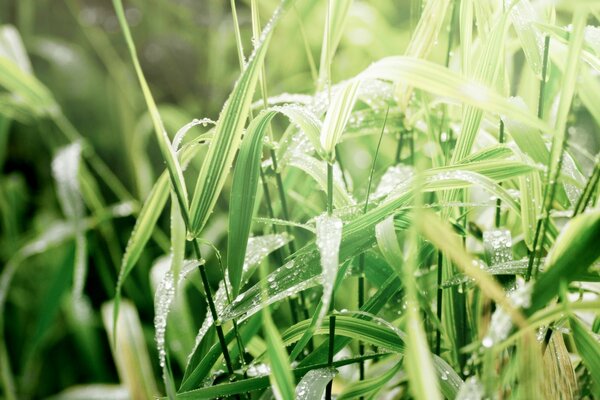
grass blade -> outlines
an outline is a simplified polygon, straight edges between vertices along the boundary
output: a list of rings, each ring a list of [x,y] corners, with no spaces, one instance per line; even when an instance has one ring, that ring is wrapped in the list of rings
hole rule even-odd
[[[273,30],[281,17],[293,2],[293,0],[283,0],[271,19],[262,32],[260,39],[227,101],[218,119],[214,135],[214,139],[211,143],[199,174],[190,208],[191,220],[190,230],[194,237],[198,237],[204,227],[222,189],[240,144],[244,125],[249,114],[252,99],[260,73],[260,68],[264,60]]]
[[[105,303],[102,307],[102,319],[109,338],[115,337],[115,341],[111,340],[111,348],[121,381],[128,387],[130,396],[137,399],[153,398],[158,392],[145,342],[142,328],[136,308],[130,302],[121,302],[121,312],[117,318],[117,326],[113,322],[116,318],[112,315],[115,311],[115,307],[109,303]]]
[[[254,211],[260,172],[260,161],[264,136],[272,119],[279,113],[283,114],[310,136],[316,137],[318,130],[319,122],[308,110],[295,106],[285,106],[262,111],[250,124],[241,145],[234,170],[229,212],[229,226],[227,266],[232,287],[232,295],[237,296],[242,279],[242,269]]]
[[[560,234],[546,260],[546,268],[544,273],[540,274],[535,284],[532,299],[532,305],[528,310],[529,315],[545,306],[547,302],[557,295],[561,282],[569,283],[577,276],[587,271],[590,265],[600,257],[600,247],[595,245],[600,235],[600,210],[595,210],[580,215],[570,221]],[[573,260],[578,260],[574,264]]]
[[[568,319],[573,333],[573,337],[578,353],[582,358],[587,369],[591,375],[596,387],[600,386],[600,344],[575,316]]]

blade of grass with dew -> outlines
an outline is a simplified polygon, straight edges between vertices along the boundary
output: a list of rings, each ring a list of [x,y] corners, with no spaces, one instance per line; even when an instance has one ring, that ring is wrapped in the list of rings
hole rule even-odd
[[[171,208],[170,212],[171,246],[172,259],[170,268],[173,275],[174,282],[178,282],[180,273],[182,269],[185,256],[186,238],[187,231],[180,207],[175,194],[171,190]]]
[[[343,85],[342,89],[338,90],[332,100],[329,106],[324,120],[320,137],[321,148],[323,152],[323,156],[326,161],[332,163],[335,158],[335,148],[346,126],[357,97],[360,80],[354,78]]]
[[[336,376],[338,372],[336,369],[327,367],[328,368],[321,368],[308,371],[297,385],[295,393],[297,400],[316,400],[322,398],[328,383]]]
[[[175,359],[180,366],[185,367],[189,350],[194,346],[194,331],[196,328],[191,305],[187,300],[186,289],[191,283],[185,282],[175,289],[176,291],[172,304],[168,310],[170,316],[168,321],[169,325],[165,331],[176,332],[177,334],[167,333],[168,340],[165,340],[170,352],[173,356],[169,359]],[[157,292],[160,288],[163,293],[165,293],[163,280],[168,273],[172,276],[173,272],[171,267],[172,261],[170,255],[164,255],[155,260],[150,270],[149,277],[152,291],[154,294],[154,303],[155,323],[158,313],[157,300]],[[156,326],[155,328],[155,341],[158,345],[159,340],[156,336]],[[169,282],[178,282],[174,279],[169,279]],[[162,304],[168,303],[165,300]]]
[[[155,294],[154,304],[155,314],[154,320],[155,338],[160,366],[162,370],[164,383],[166,387],[172,386],[169,380],[168,367],[168,357],[166,343],[166,339],[168,319],[169,312],[176,295],[181,282],[190,272],[195,271],[200,264],[205,261],[190,261],[184,264],[182,259],[182,267],[181,274],[176,277],[172,268],[166,272],[157,287]],[[171,254],[171,267],[173,263],[175,255]]]
[[[122,302],[121,311],[117,319],[117,326],[113,324],[114,319],[113,313],[115,309],[111,303],[105,303],[102,307],[102,319],[108,335],[114,360],[116,364],[120,379],[129,389],[129,393],[132,398],[153,398],[158,392],[151,366],[150,358],[146,348],[141,323],[135,306],[128,302]]]
[[[591,375],[596,387],[600,387],[600,344],[575,316],[569,317],[569,323],[573,333],[573,339],[578,353],[581,357],[586,368]]]
[[[137,55],[137,51],[125,16],[122,0],[113,0],[113,5],[129,51],[139,83],[141,87],[148,110],[151,116],[155,134],[162,156],[166,163],[170,178],[170,182],[177,197],[181,211],[187,216],[188,204],[188,196],[182,169],[177,159],[176,153],[172,146],[164,126],[159,112],[143,72]],[[188,225],[190,221],[185,221]]]
[[[546,267],[544,272],[540,274],[535,283],[531,307],[527,310],[529,316],[544,307],[551,299],[557,295],[561,282],[569,283],[578,275],[586,272],[590,265],[600,257],[600,247],[596,245],[600,234],[600,211],[596,210],[581,214],[570,220],[558,237],[545,262]],[[577,260],[576,264],[572,260]]]
[[[508,116],[525,124],[545,132],[551,132],[551,128],[544,122],[540,120],[531,113],[517,107],[507,99],[483,84],[475,82],[432,62],[400,56],[391,56],[374,63],[360,74],[361,79],[380,79],[395,82],[406,82],[419,89],[429,92],[438,96],[452,98],[474,107],[485,109],[486,111]]]
[[[320,263],[322,271],[321,276],[321,280],[323,287],[322,302],[322,306],[317,319],[316,327],[320,326],[333,301],[334,283],[338,271],[339,259],[339,250],[342,234],[342,221],[337,217],[326,214],[323,214],[316,219],[316,245],[320,255]]]
[[[537,29],[535,25],[536,20],[539,20],[536,11],[529,0],[520,0],[516,2],[511,6],[512,2],[509,0],[504,2],[510,9],[509,13],[511,22],[518,36],[521,46],[526,57],[527,63],[538,79],[542,78],[543,54],[543,49],[544,45],[542,36]]]
[[[263,139],[271,120],[279,113],[288,117],[293,123],[298,125],[309,136],[316,136],[318,132],[319,121],[308,111],[296,106],[284,106],[262,111],[250,124],[241,145],[234,170],[229,212],[229,225],[227,265],[234,298],[238,293],[242,278],[242,269],[253,216],[255,209],[255,202],[259,179],[260,158],[262,153]]]
[[[214,136],[200,170],[190,208],[191,220],[191,232],[195,238],[199,235],[214,207],[222,189],[240,144],[244,125],[250,112],[250,106],[259,76],[260,68],[262,66],[273,31],[284,12],[293,4],[294,0],[283,0],[264,29],[251,57],[248,61],[244,70],[235,85],[219,117]]]

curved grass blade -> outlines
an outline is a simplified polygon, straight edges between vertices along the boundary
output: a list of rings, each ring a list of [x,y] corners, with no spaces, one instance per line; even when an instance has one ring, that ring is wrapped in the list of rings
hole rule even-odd
[[[575,316],[568,319],[573,333],[573,337],[578,353],[581,357],[587,369],[590,373],[594,382],[595,382],[596,387],[600,386],[600,344]]]
[[[406,350],[405,341],[405,336],[402,332],[375,321],[370,321],[353,316],[341,315],[336,315],[336,335],[352,339],[364,341],[366,343],[380,347],[399,354],[404,354]],[[453,398],[457,391],[459,386],[462,381],[450,366],[439,357],[434,357],[433,362],[437,376],[447,378],[441,380],[443,395]],[[311,322],[307,320],[299,323],[289,328],[282,336],[283,341],[287,345],[291,344],[300,339]],[[321,335],[325,335],[329,334],[329,320],[325,319],[322,326],[315,330],[315,334]],[[325,356],[327,344],[325,344]],[[336,349],[338,348],[336,339]]]
[[[356,398],[368,396],[376,396],[377,394],[390,379],[402,369],[402,362],[398,362],[395,366],[384,373],[375,377],[361,381],[354,382],[344,388],[344,391],[336,398],[339,400],[355,399]]]
[[[385,58],[373,64],[359,75],[362,79],[380,79],[395,82],[405,82],[419,89],[429,92],[438,96],[452,98],[471,106],[512,118],[544,132],[552,132],[551,128],[532,114],[515,106],[507,99],[483,84],[466,78],[439,65],[428,61],[401,56],[394,56]]]
[[[335,159],[335,148],[347,124],[356,101],[358,93],[358,89],[361,81],[357,79],[353,79],[344,83],[341,89],[337,90],[327,111],[320,136],[320,142],[324,157],[329,163],[333,163]]]
[[[7,58],[0,56],[0,86],[4,87],[10,92],[22,99],[34,114],[39,116],[48,115],[55,115],[59,113],[59,107],[48,89],[32,75],[23,70],[14,62]]]
[[[532,305],[528,310],[528,316],[545,306],[547,302],[557,295],[561,282],[569,283],[577,276],[583,273],[600,257],[600,248],[597,244],[600,233],[600,210],[594,210],[577,216],[570,221],[560,234],[546,260],[546,267],[545,272],[541,274],[535,283],[532,298]]]
[[[337,375],[338,371],[333,368],[321,368],[317,369],[311,370],[305,374],[301,381],[297,385],[295,393],[297,400],[320,400],[324,394],[327,384]]]
[[[264,29],[256,46],[243,71],[227,101],[219,117],[214,135],[203,163],[198,177],[190,208],[191,223],[190,229],[193,236],[197,238],[205,225],[213,209],[223,187],[241,141],[244,125],[249,115],[251,103],[261,69],[274,28],[283,14],[293,2],[293,0],[283,0]]]

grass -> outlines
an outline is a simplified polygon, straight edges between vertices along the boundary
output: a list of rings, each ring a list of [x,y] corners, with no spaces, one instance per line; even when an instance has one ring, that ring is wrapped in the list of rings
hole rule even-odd
[[[0,385],[3,398],[280,398],[284,399],[357,398],[473,399],[496,398],[597,398],[600,391],[600,278],[599,137],[600,9],[594,2],[580,0],[567,2],[438,0],[399,2],[384,0],[369,2],[300,0],[186,3],[113,0],[112,4],[86,5],[67,0],[61,6],[71,25],[62,27],[54,13],[42,26],[43,7],[30,0],[0,6],[7,16],[0,31],[0,259]],[[56,39],[67,30],[71,40]]]

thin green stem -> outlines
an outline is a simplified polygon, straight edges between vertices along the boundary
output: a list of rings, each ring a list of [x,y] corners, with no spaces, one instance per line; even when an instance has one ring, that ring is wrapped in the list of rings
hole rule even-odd
[[[440,251],[438,251],[437,264],[437,291],[436,295],[437,299],[436,310],[436,315],[439,323],[441,324],[442,316],[443,290],[442,286],[443,272],[443,253]],[[441,349],[441,330],[439,327],[436,329],[435,342],[435,354],[439,356]]]
[[[333,163],[329,162],[327,164],[327,211],[328,215],[332,215],[333,213]]]
[[[538,118],[542,119],[543,117],[544,106],[545,96],[545,89],[547,78],[547,71],[549,55],[550,36],[546,34],[544,42],[544,50],[542,70],[542,78],[540,83],[540,87],[538,101]]]
[[[496,201],[495,223],[495,227],[498,228],[500,227],[501,219],[501,200],[499,197]],[[505,135],[504,122],[500,119],[499,136],[498,140],[500,144],[504,143],[505,138],[504,137]],[[498,185],[500,186],[502,185],[501,181]]]
[[[233,375],[234,371],[222,327],[219,320],[213,298],[205,267],[202,262],[199,267],[199,270],[204,288],[211,315],[213,319],[219,341],[222,351],[227,370],[229,375]],[[197,257],[200,258],[200,250],[196,240],[193,240],[195,252]]]

